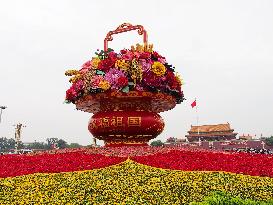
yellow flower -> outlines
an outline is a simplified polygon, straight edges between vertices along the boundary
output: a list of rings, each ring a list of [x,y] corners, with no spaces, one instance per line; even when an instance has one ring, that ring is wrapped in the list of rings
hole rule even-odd
[[[96,57],[94,57],[93,59],[92,57],[91,64],[93,68],[98,68],[98,65],[100,61],[100,59]]]
[[[74,83],[81,79],[82,79],[82,75],[80,74],[76,74],[76,75],[71,78],[70,78],[69,82],[72,83]]]
[[[80,73],[78,70],[67,70],[65,73],[66,76],[71,76],[76,75]]]
[[[130,66],[131,65],[125,62],[127,61],[123,60],[117,60],[115,64],[115,67],[119,68],[120,70],[127,71],[129,68]]]
[[[144,45],[138,44],[135,45],[137,46],[131,46],[131,51],[136,52],[150,52],[150,54],[153,50],[153,44],[148,44],[144,43]]]
[[[177,72],[175,76],[176,78],[176,79],[180,85],[184,85],[183,79],[181,77]]]
[[[165,74],[166,70],[166,68],[162,63],[158,62],[154,62],[151,69],[157,76],[163,76]]]
[[[104,80],[103,80],[99,83],[99,87],[104,90],[108,90],[110,87],[110,83],[108,81]]]

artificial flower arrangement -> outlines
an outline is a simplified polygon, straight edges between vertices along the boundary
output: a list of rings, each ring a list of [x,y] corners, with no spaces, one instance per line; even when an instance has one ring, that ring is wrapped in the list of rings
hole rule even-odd
[[[70,70],[66,71],[65,75],[72,76],[69,81],[73,84],[66,92],[66,103],[74,103],[82,97],[88,95],[92,95],[104,92],[120,92],[127,93],[130,91],[146,91],[156,93],[165,93],[175,97],[177,105],[184,100],[184,96],[181,87],[183,83],[179,75],[174,70],[175,68],[171,65],[167,63],[166,58],[162,56],[157,52],[153,50],[153,45],[144,44],[144,45],[137,44],[136,46],[131,46],[131,49],[124,49],[117,53],[112,49],[108,48],[107,51],[101,50],[102,51],[97,50],[95,57],[83,64],[81,70]]]

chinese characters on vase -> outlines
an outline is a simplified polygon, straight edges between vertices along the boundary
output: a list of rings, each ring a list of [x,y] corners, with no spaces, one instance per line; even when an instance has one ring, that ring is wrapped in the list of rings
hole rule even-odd
[[[164,123],[161,117],[157,113],[144,111],[137,111],[127,110],[125,111],[115,111],[99,112],[93,115],[89,123],[88,127],[93,136],[99,139],[104,140],[107,145],[114,144],[138,144],[147,145],[148,141],[154,138],[163,131]]]

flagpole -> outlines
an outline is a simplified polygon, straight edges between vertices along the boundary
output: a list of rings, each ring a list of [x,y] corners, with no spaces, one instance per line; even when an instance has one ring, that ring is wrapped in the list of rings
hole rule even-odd
[[[199,134],[199,119],[198,112],[197,105],[194,107],[196,107],[196,118],[197,124],[198,136]],[[196,97],[195,99],[196,105],[197,104]]]

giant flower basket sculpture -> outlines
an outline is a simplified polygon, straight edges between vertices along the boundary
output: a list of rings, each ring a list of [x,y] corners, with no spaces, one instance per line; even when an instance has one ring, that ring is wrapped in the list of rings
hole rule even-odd
[[[173,108],[184,100],[183,93],[181,89],[182,83],[178,74],[175,74],[173,66],[167,63],[166,59],[157,52],[153,50],[153,45],[148,44],[148,39],[146,30],[140,25],[134,26],[125,22],[115,30],[108,33],[104,41],[104,50],[101,51],[97,50],[95,57],[83,64],[81,70],[70,70],[66,71],[66,75],[71,77],[70,81],[72,85],[66,92],[66,102],[75,104],[77,109],[87,112],[94,113],[89,122],[88,128],[92,135],[98,139],[104,140],[106,146],[139,145],[147,145],[148,141],[156,137],[163,131],[164,123],[162,119],[158,113],[169,110]],[[138,44],[128,49],[124,49],[117,53],[108,47],[108,42],[113,40],[112,35],[133,30],[137,30],[138,34],[143,36],[143,45]]]

